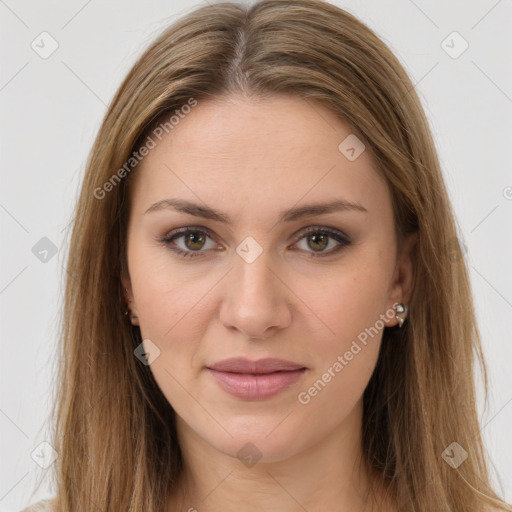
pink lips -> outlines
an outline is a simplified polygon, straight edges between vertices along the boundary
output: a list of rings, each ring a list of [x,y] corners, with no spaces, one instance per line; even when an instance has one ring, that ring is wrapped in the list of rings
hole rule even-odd
[[[287,388],[299,380],[306,370],[304,366],[293,362],[279,359],[270,358],[253,361],[243,358],[231,358],[212,365],[207,368],[223,390],[239,398],[258,400],[272,396]]]

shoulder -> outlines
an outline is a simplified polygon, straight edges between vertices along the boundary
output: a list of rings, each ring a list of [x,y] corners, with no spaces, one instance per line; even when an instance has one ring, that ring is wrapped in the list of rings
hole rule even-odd
[[[52,512],[53,508],[53,499],[45,499],[37,502],[20,511],[21,512]]]

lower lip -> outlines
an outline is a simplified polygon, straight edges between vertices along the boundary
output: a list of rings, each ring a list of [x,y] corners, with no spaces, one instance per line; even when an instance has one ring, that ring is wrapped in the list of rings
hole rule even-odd
[[[292,371],[282,371],[265,374],[244,374],[218,371],[207,368],[223,390],[232,395],[239,398],[258,400],[273,396],[295,383],[302,377],[306,370],[305,368]]]

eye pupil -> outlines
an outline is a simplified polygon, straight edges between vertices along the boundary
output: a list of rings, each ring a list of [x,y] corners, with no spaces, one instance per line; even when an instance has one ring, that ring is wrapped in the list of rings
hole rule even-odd
[[[188,233],[185,237],[185,243],[187,247],[188,248],[192,250],[197,249],[201,249],[204,244],[205,240],[205,238],[204,234],[197,232],[190,232],[192,233]],[[193,244],[199,243],[199,246],[190,245],[189,242]]]
[[[328,244],[328,239],[329,237],[323,234],[313,234],[308,237],[310,241],[313,241],[313,244],[320,244],[320,249],[325,249],[325,248]],[[311,248],[316,250],[315,247],[314,247],[310,244]],[[319,239],[321,240],[319,243]]]

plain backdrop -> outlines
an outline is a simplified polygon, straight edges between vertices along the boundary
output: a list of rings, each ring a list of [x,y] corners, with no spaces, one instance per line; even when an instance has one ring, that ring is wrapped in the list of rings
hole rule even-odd
[[[0,304],[2,340],[0,410],[0,510],[17,511],[33,501],[55,494],[44,471],[31,454],[46,438],[58,320],[66,261],[65,231],[78,192],[88,152],[110,99],[139,54],[166,25],[202,3],[183,0],[120,1],[78,0],[66,1],[0,0],[1,40],[0,102],[1,158],[0,218],[1,236]],[[491,384],[488,403],[479,395],[479,413],[486,446],[495,467],[494,483],[503,497],[512,502],[512,340],[510,322],[512,315],[512,58],[512,2],[499,0],[463,1],[396,0],[391,2],[338,0],[331,2],[351,12],[372,28],[388,44],[407,69],[422,100],[434,134],[468,262]],[[47,478],[36,492],[32,493],[37,478]],[[41,257],[41,246],[50,252]]]

